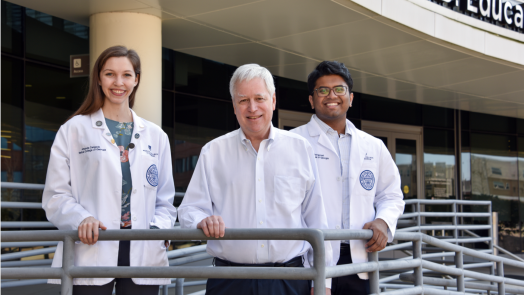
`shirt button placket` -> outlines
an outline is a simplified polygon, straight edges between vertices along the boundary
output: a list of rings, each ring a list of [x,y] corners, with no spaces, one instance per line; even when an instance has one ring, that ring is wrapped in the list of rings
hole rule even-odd
[[[258,155],[256,155],[255,166],[256,173],[255,178],[256,178],[255,185],[256,189],[255,196],[256,218],[257,228],[266,228],[266,210],[264,202],[265,198],[265,194],[264,161],[263,162],[264,157],[266,141],[262,141],[260,145]],[[268,261],[268,241],[260,240],[256,243],[258,244],[257,255],[258,260],[260,263]]]

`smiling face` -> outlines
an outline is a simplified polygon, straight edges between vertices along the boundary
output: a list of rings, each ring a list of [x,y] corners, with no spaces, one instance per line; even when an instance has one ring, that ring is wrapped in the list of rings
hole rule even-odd
[[[100,85],[105,96],[105,102],[116,104],[128,103],[130,96],[138,82],[138,77],[135,73],[133,66],[127,57],[111,57],[106,62],[100,72]]]
[[[271,96],[267,89],[264,81],[259,78],[255,78],[249,81],[244,81],[238,82],[235,86],[235,94],[233,100],[234,111],[240,126],[248,139],[259,138],[268,138],[273,112],[275,110],[276,100],[275,93]]]
[[[334,91],[330,91],[328,95],[324,97],[319,97],[317,91],[314,91],[309,97],[310,104],[315,111],[317,117],[323,121],[328,122],[343,120],[345,121],[347,112],[353,100],[353,93],[349,93],[349,88],[345,95],[339,96],[335,95]],[[340,75],[327,75],[319,78],[316,82],[315,88],[324,87],[333,88],[337,86],[344,86],[348,88],[348,85]]]

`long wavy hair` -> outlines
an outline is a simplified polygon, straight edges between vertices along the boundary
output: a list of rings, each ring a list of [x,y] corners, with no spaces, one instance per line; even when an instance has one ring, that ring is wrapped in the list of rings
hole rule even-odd
[[[134,104],[135,95],[140,83],[141,74],[141,66],[140,59],[136,51],[127,48],[123,46],[114,46],[108,48],[101,53],[94,64],[90,79],[90,84],[88,93],[85,100],[76,112],[68,118],[68,120],[77,115],[88,115],[94,113],[104,106],[105,96],[99,83],[100,79],[100,73],[108,59],[114,57],[127,57],[134,69],[135,75],[138,75],[138,82],[133,91],[129,97],[129,107],[132,108]]]

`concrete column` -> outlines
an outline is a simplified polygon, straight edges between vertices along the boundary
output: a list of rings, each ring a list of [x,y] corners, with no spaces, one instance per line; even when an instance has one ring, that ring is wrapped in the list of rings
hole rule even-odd
[[[140,57],[141,61],[141,71],[142,73],[140,85],[137,93],[133,110],[140,116],[160,126],[162,122],[161,116],[162,100],[162,73],[161,56],[162,52],[161,29],[161,19],[155,16],[146,14],[130,12],[108,12],[95,14],[90,17],[90,61],[92,66],[100,54],[109,47],[117,45],[125,46],[130,49],[134,49]]]

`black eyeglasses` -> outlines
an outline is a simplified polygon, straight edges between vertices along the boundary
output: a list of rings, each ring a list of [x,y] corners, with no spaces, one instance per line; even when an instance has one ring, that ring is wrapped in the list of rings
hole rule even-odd
[[[325,97],[329,95],[332,89],[333,91],[333,93],[337,96],[342,96],[346,94],[347,92],[347,86],[336,86],[332,88],[326,87],[320,87],[316,89],[314,89],[319,97]]]

